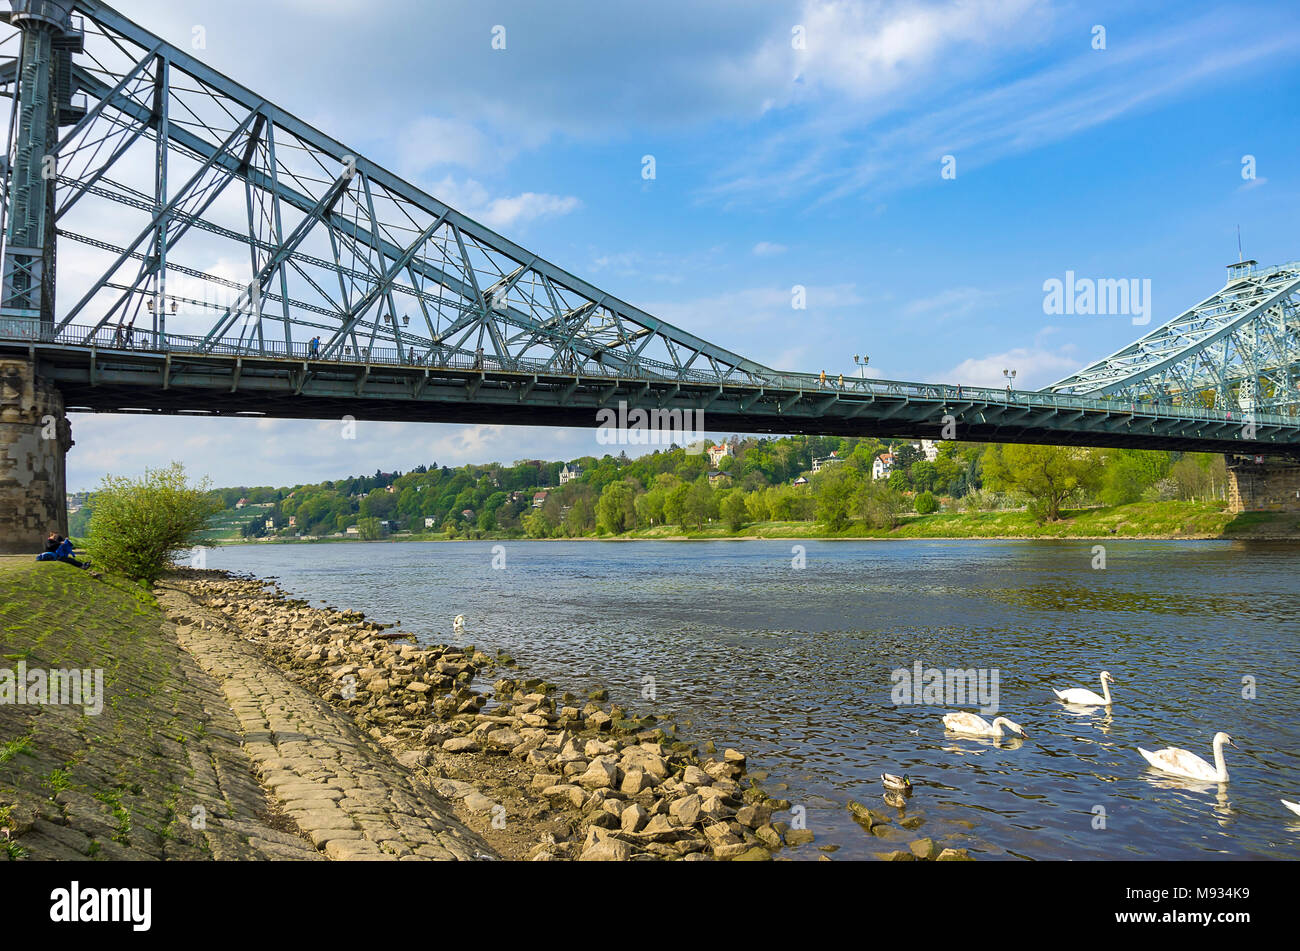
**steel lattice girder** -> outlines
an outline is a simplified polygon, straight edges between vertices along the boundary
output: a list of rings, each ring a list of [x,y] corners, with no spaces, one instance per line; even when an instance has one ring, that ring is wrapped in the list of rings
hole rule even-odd
[[[1049,387],[1051,392],[1187,403],[1198,402],[1224,409],[1294,415],[1300,408],[1300,262],[1270,268],[1234,266],[1235,274],[1222,289],[1199,304],[1130,345]]]
[[[202,319],[210,341],[236,329],[249,353],[263,352],[269,341],[293,344],[320,335],[323,354],[385,342],[410,358],[429,363],[479,353],[502,366],[540,362],[572,373],[600,369],[628,376],[711,382],[768,380],[779,373],[659,320],[529,252],[432,197],[157,37],[97,0],[78,0],[77,11],[86,17],[86,53],[73,67],[73,84],[95,103],[83,120],[64,135],[57,149],[60,188],[57,218],[61,236],[108,254],[101,277],[76,290],[56,327],[146,324],[151,331],[166,331],[172,300],[186,305],[184,314],[169,318],[192,334]],[[105,206],[135,225],[115,241],[82,221],[102,222]],[[212,285],[206,294],[168,291],[186,280]],[[238,219],[229,200],[242,190]],[[236,272],[230,261],[246,259]]]

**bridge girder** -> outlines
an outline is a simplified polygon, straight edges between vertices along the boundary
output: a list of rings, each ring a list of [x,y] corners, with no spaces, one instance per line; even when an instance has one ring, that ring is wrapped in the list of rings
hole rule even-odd
[[[1230,266],[1230,277],[1224,287],[1192,308],[1119,351],[1050,386],[1052,392],[1094,396],[1110,396],[1121,400],[1196,405],[1249,414],[1265,413],[1286,416],[1300,415],[1300,262],[1261,268],[1250,262]]]
[[[478,354],[504,367],[530,363],[577,372],[614,369],[621,375],[716,382],[768,378],[774,371],[652,316],[528,251],[400,178],[95,0],[76,0],[76,11],[85,18],[85,54],[72,67],[73,91],[86,93],[93,106],[58,142],[58,235],[105,254],[102,273],[74,289],[75,303],[58,317],[57,329],[119,327],[162,335],[174,330],[213,342],[231,330],[241,352],[262,353],[322,336],[324,352],[390,346],[417,363]],[[108,214],[116,224],[116,239],[103,233]]]
[[[1134,344],[1040,393],[781,372],[752,361],[650,315],[511,242],[133,23],[99,0],[74,0],[83,22],[62,86],[50,214],[58,239],[82,245],[89,263],[58,277],[73,305],[40,325],[0,318],[0,348],[22,348],[66,389],[72,408],[103,412],[255,412],[290,417],[348,413],[394,418],[591,425],[594,410],[622,400],[636,407],[708,410],[713,423],[739,431],[938,436],[948,415],[960,421],[962,438],[1275,452],[1299,446],[1297,308],[1300,266],[1237,269],[1225,289]],[[17,95],[21,62],[0,67],[0,93]],[[87,96],[85,110],[61,102],[77,92]]]

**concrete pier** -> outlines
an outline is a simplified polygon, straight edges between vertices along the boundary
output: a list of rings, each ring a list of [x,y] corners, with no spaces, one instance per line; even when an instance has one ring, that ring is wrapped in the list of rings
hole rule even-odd
[[[66,453],[73,443],[62,397],[56,388],[39,377],[33,364],[21,359],[0,359],[0,554],[29,553],[34,555],[44,550],[44,538],[51,531],[67,534],[66,489]]]
[[[1231,511],[1300,511],[1300,463],[1266,457],[1261,461],[1251,458],[1229,458],[1228,466],[1229,482],[1229,503]]]

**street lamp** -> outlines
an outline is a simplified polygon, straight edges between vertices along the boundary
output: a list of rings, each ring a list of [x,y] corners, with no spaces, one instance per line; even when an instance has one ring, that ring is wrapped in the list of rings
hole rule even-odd
[[[854,355],[853,359],[855,363],[859,368],[859,374],[862,379],[865,379],[865,371],[869,361],[869,356],[865,355]]]
[[[1013,369],[1004,369],[1003,374],[1007,381],[1007,389],[1008,397],[1012,393],[1014,381],[1017,375],[1017,370]]]

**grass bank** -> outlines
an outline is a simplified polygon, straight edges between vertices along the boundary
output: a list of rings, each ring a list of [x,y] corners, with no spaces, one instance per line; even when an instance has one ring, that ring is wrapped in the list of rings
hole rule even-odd
[[[680,525],[662,525],[614,535],[593,533],[572,540],[624,540],[803,539],[825,538],[852,539],[1022,539],[1047,538],[1224,539],[1300,539],[1300,513],[1270,512],[1231,513],[1224,502],[1163,501],[1066,510],[1059,521],[1041,523],[1025,510],[978,512],[939,512],[927,515],[906,514],[894,529],[870,529],[857,521],[836,532],[814,521],[769,521],[749,523],[736,532],[717,521],[697,530],[683,531]],[[383,541],[457,541],[440,532],[388,535]],[[497,533],[470,535],[475,540],[495,540],[521,537]],[[300,543],[297,539],[286,538],[267,543]],[[352,541],[357,539],[323,538],[321,542]],[[225,543],[240,544],[244,539],[228,538]]]

